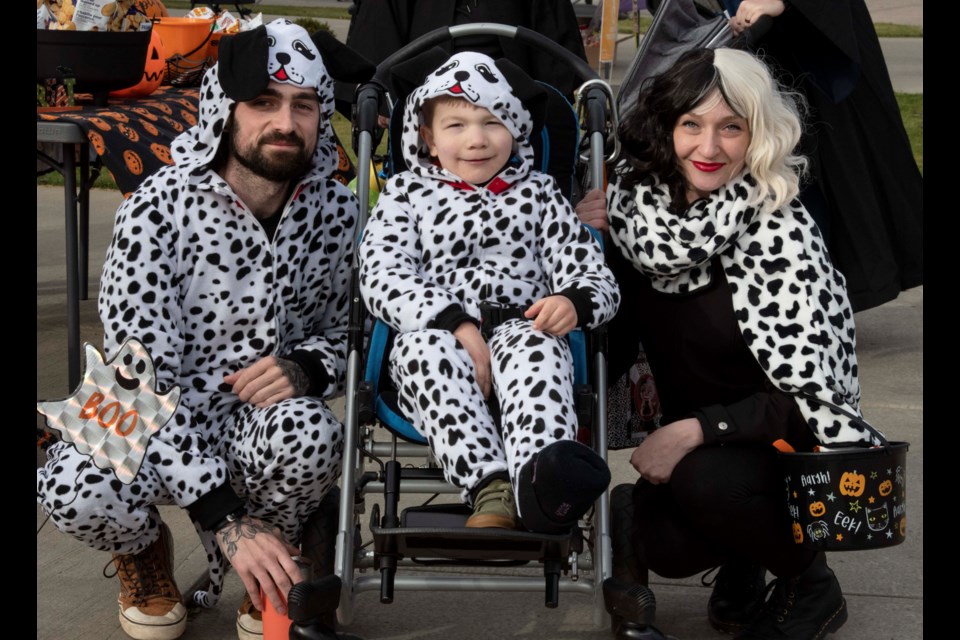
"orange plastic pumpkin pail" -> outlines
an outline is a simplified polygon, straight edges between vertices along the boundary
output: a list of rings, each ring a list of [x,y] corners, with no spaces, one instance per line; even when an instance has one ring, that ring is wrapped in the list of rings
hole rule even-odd
[[[211,63],[208,52],[214,20],[182,17],[163,17],[154,21],[154,30],[159,32],[164,48],[167,61],[164,83],[187,86],[199,85],[203,73]]]
[[[154,92],[160,85],[163,78],[166,62],[165,50],[159,33],[153,29],[147,53],[144,69],[141,81],[135,85],[122,90],[110,92],[110,97],[121,98],[135,98],[147,96]]]
[[[206,47],[214,21],[213,19],[207,19],[176,17],[162,17],[154,21],[154,30],[158,32],[164,44],[165,52],[168,58],[176,55],[180,55],[186,58],[203,58],[206,54]]]

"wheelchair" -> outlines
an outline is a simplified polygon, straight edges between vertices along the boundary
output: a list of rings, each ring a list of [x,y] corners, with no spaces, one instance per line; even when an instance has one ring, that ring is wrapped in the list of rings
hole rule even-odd
[[[346,390],[344,453],[334,567],[341,586],[337,614],[340,625],[349,625],[354,617],[355,598],[363,592],[378,591],[381,604],[393,603],[405,591],[543,591],[545,607],[558,607],[560,593],[581,593],[592,597],[594,625],[603,626],[608,611],[623,614],[623,594],[610,596],[611,559],[609,494],[605,492],[571,531],[555,535],[489,528],[464,528],[471,509],[459,502],[435,503],[436,497],[460,491],[447,483],[425,440],[402,416],[386,370],[389,327],[379,322],[368,332],[367,315],[360,297],[358,270],[355,265],[352,282]],[[389,69],[446,40],[483,35],[512,39],[546,50],[581,80],[575,108],[552,88],[545,132],[535,144],[537,168],[556,177],[566,197],[578,194],[576,162],[585,163],[590,186],[603,188],[604,166],[616,158],[616,110],[612,91],[584,61],[542,35],[521,27],[484,23],[437,29],[383,60],[371,81],[357,88],[354,104],[354,144],[358,157],[357,185],[370,185],[373,150],[378,141],[378,114],[390,111]],[[606,461],[606,338],[602,327],[589,333],[571,333],[579,439]],[[399,148],[400,126],[392,126],[386,167],[404,167]],[[368,210],[369,194],[365,188],[358,189],[361,217],[356,240],[359,247]],[[480,573],[478,567],[525,567],[521,576]],[[444,575],[405,574],[405,567],[444,567]],[[400,509],[401,494],[408,501],[413,494],[425,494],[421,504]],[[464,575],[451,575],[449,567],[464,567]],[[652,614],[652,602],[642,601],[640,608],[647,607]],[[401,122],[397,112],[390,121]],[[643,601],[628,593],[626,599]]]

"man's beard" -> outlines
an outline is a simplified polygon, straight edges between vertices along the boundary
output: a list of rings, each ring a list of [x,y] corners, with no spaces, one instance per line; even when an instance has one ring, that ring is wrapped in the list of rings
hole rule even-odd
[[[237,135],[235,130],[230,138],[231,156],[240,164],[256,175],[273,182],[288,182],[305,174],[311,165],[313,152],[306,149],[306,145],[303,139],[295,133],[286,134],[274,133],[263,137],[258,142],[248,153],[244,154],[239,147],[236,139]],[[283,142],[296,145],[296,153],[281,153],[269,157],[263,150],[264,145],[273,142]]]

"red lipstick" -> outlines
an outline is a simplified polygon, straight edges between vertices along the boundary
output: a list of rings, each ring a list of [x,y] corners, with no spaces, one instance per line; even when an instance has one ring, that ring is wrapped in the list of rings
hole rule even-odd
[[[711,173],[717,171],[723,167],[725,163],[709,162],[702,162],[692,161],[693,166],[700,171]]]

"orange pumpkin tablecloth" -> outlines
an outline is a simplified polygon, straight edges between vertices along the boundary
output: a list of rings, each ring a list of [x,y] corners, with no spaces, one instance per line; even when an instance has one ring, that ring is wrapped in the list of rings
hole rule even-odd
[[[133,192],[143,180],[166,164],[171,164],[170,142],[178,135],[197,123],[199,88],[184,88],[164,87],[145,98],[112,101],[105,107],[83,106],[74,110],[50,111],[38,110],[38,121],[73,122],[82,128],[93,150],[113,176],[121,192],[127,195]]]
[[[85,105],[69,110],[38,110],[38,121],[71,122],[81,127],[99,161],[113,176],[125,198],[138,188],[141,182],[166,164],[172,164],[170,145],[174,137],[197,123],[199,88],[179,88],[168,86],[159,89],[148,97],[137,99],[113,100],[105,107]],[[337,140],[340,159],[335,178],[346,185],[355,175],[355,169],[339,140]]]

